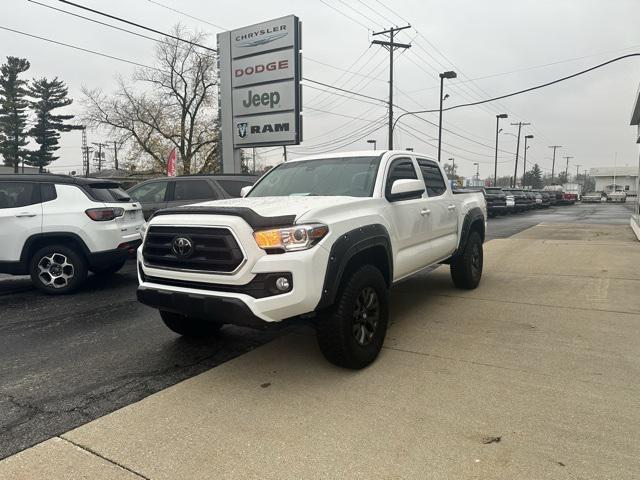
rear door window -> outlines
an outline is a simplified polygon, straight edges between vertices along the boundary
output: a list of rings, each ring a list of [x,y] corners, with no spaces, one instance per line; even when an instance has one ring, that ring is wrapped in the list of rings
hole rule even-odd
[[[40,192],[37,184],[29,182],[0,182],[0,209],[24,207],[30,205],[40,203]]]
[[[240,192],[243,187],[253,185],[253,182],[248,181],[236,180],[216,180],[220,186],[229,196],[234,197],[241,197]]]
[[[176,180],[175,185],[174,196],[173,200],[177,201],[192,200],[214,200],[219,198],[219,196],[212,186],[207,180]]]
[[[446,191],[446,185],[440,169],[436,163],[432,161],[424,159],[418,159],[418,164],[421,170],[425,184],[426,189],[429,197],[439,196],[444,194]]]
[[[130,191],[129,194],[133,199],[143,203],[155,203],[164,202],[168,183],[167,181],[159,181],[157,182],[153,182],[138,186]]]

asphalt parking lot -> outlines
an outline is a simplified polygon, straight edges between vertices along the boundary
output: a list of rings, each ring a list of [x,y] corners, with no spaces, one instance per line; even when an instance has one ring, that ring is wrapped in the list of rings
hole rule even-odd
[[[129,264],[118,274],[109,279],[92,278],[81,292],[75,295],[55,298],[42,295],[30,286],[27,278],[1,278],[0,284],[0,459],[139,400],[153,393],[214,367],[280,336],[277,332],[267,333],[228,327],[218,341],[192,342],[178,338],[162,325],[155,311],[137,303],[135,296],[136,278],[133,264]],[[569,224],[573,223],[627,225],[632,205],[583,205],[579,204],[490,219],[487,239],[507,238],[541,222]]]

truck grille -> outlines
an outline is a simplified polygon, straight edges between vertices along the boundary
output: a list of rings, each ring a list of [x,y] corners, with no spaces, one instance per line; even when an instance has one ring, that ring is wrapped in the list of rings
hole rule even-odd
[[[159,268],[226,273],[232,273],[243,263],[244,255],[231,231],[226,228],[151,226],[147,232],[143,250],[143,258],[146,265]]]

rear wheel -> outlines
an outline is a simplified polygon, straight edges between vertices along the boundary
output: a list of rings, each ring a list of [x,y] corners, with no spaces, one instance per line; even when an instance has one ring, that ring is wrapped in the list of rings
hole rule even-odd
[[[386,283],[380,271],[372,265],[366,265],[361,267],[346,279],[336,299],[334,306],[319,317],[316,325],[318,344],[323,354],[330,362],[346,368],[359,369],[366,367],[376,359],[382,347],[386,333],[388,318],[388,291]]]
[[[186,337],[195,338],[200,338],[212,336],[219,332],[223,324],[216,321],[206,320],[202,319],[161,310],[160,315],[165,325],[174,332]]]
[[[41,290],[49,294],[63,294],[70,293],[77,289],[85,280],[87,276],[87,263],[83,255],[77,253],[69,247],[62,245],[52,245],[41,248],[33,255],[30,262],[30,276],[35,286]]]
[[[451,277],[455,286],[460,289],[475,289],[478,285],[482,276],[483,262],[483,250],[482,241],[480,235],[477,231],[472,231],[463,250],[460,254],[453,258],[450,264]]]

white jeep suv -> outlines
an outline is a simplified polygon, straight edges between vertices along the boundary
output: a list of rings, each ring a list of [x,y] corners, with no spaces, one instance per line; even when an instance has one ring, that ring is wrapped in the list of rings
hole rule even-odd
[[[122,267],[127,259],[140,244],[140,229],[144,221],[140,204],[132,201],[116,182],[99,179],[73,177],[61,175],[0,175],[0,246],[0,273],[19,275],[29,274],[35,285],[46,293],[55,294],[69,293],[81,285],[90,271],[96,274],[114,273]]]

